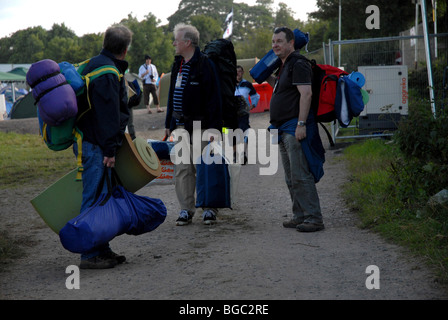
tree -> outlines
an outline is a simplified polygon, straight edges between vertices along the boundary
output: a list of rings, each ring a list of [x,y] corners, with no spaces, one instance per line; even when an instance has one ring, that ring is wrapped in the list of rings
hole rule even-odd
[[[9,52],[9,56],[6,62],[9,63],[14,63],[35,62],[42,59],[43,55],[44,48],[47,40],[47,34],[45,30],[41,27],[32,27],[14,33],[11,37]]]
[[[66,26],[65,25],[63,22],[61,25],[55,24],[53,24],[52,29],[47,32],[48,38],[50,39],[55,37],[68,38],[75,38],[77,37],[74,31],[73,31]]]
[[[159,73],[169,71],[172,62],[173,50],[171,36],[164,33],[162,28],[156,26],[161,22],[152,13],[148,13],[143,20],[139,22],[136,18],[129,14],[127,19],[122,20],[121,23],[127,26],[133,33],[133,38],[131,46],[129,50],[127,58],[131,72],[138,73],[138,69],[145,62],[144,57],[147,53],[152,57],[152,61],[157,67]]]
[[[231,9],[233,4],[233,0],[181,0],[179,4],[178,10],[172,15],[168,18],[169,24],[169,30],[173,30],[176,24],[181,23],[191,23],[190,18],[197,15],[206,15],[219,21],[224,21],[225,17]]]
[[[191,17],[191,24],[195,26],[198,30],[200,34],[200,48],[202,48],[209,42],[215,39],[222,37],[223,33],[220,23],[216,20],[208,16],[204,15],[198,15]]]
[[[79,47],[76,38],[67,38],[56,36],[49,41],[45,49],[45,59],[51,59],[57,62],[67,61],[71,63],[81,62],[77,60],[77,52],[79,51]]]
[[[287,26],[292,29],[293,29],[297,28],[302,29],[303,23],[299,20],[295,20],[293,16],[295,12],[294,12],[284,3],[280,2],[279,7],[276,13],[274,22],[276,27],[277,26]]]
[[[332,22],[331,26],[336,29],[333,33],[337,33],[338,28],[339,4],[341,2],[342,13],[341,20],[342,24],[341,26],[343,39],[351,39],[396,36],[401,31],[405,30],[412,26],[415,19],[415,7],[410,0],[398,0],[394,1],[386,0],[373,0],[367,3],[362,0],[317,0],[317,6],[319,10],[310,14],[312,18],[320,20]],[[380,11],[380,29],[370,29],[366,28],[366,20],[369,15],[365,12],[368,5],[376,5]]]
[[[78,39],[78,45],[79,49],[76,56],[75,61],[80,62],[92,57],[98,55],[102,48],[103,42],[103,35],[100,33],[96,34],[86,34]]]

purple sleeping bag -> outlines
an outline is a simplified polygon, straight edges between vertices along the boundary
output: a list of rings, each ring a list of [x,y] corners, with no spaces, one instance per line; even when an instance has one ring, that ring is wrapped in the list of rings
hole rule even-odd
[[[43,121],[51,126],[57,126],[69,119],[77,115],[78,110],[75,92],[72,87],[68,84],[64,75],[60,73],[60,67],[54,60],[46,59],[37,62],[33,64],[28,71],[26,77],[27,82],[33,90],[32,93],[38,107],[40,115]]]

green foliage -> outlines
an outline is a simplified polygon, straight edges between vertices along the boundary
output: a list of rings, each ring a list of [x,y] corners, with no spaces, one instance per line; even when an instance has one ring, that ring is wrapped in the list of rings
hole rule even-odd
[[[409,110],[409,120],[401,122],[396,137],[397,145],[403,155],[396,159],[392,167],[393,176],[399,186],[397,190],[397,194],[402,200],[414,203],[428,200],[428,198],[443,189],[448,187],[448,118],[446,113],[442,113],[436,118],[432,115],[429,103],[414,103]]]
[[[369,2],[358,0],[344,0],[340,2],[342,9],[341,24],[342,22],[341,31],[343,39],[352,39],[369,38],[391,36],[396,36],[399,31],[405,30],[412,26],[415,19],[415,6],[408,0],[398,0],[394,1],[386,0],[378,0]],[[338,32],[339,6],[340,0],[317,0],[318,11],[312,13],[312,17],[320,20],[331,21],[335,22],[335,31]],[[365,21],[370,14],[366,14],[366,8],[370,5],[374,5],[378,6],[380,13],[380,29],[372,29],[370,30],[365,27]],[[338,39],[334,37],[331,39]]]
[[[218,21],[206,15],[201,15],[191,16],[191,24],[195,26],[198,30],[200,34],[200,47],[202,48],[209,42],[215,39],[221,38],[223,33],[221,26]]]
[[[152,57],[152,61],[157,67],[159,74],[163,72],[169,72],[170,66],[172,64],[173,48],[171,44],[172,41],[171,36],[164,35],[163,29],[157,26],[160,22],[153,14],[148,13],[143,21],[138,21],[134,16],[128,15],[127,19],[123,19],[121,23],[127,26],[133,33],[133,38],[130,50],[126,59],[129,63],[131,72],[138,73],[138,69],[145,61],[144,56],[147,54]]]
[[[343,195],[351,209],[357,212],[361,222],[361,227],[373,229],[385,237],[399,244],[410,248],[412,252],[426,259],[430,265],[436,268],[442,281],[448,281],[448,245],[448,207],[427,205],[427,192],[425,184],[431,184],[435,176],[419,175],[419,179],[415,179],[416,172],[412,171],[414,165],[402,152],[399,147],[400,143],[395,144],[378,139],[352,145],[344,150],[344,158],[347,162],[351,178],[349,182],[344,185]],[[397,168],[400,172],[399,178],[396,172]],[[399,158],[400,167],[396,164]],[[445,171],[444,177],[448,176]]]

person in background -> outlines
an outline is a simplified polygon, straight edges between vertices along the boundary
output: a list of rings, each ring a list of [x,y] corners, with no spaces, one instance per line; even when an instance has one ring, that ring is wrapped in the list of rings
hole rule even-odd
[[[119,77],[115,74],[107,73],[97,78],[91,82],[88,92],[92,107],[80,120],[77,125],[83,134],[82,145],[82,163],[83,167],[82,178],[83,185],[81,213],[95,203],[97,191],[100,187],[104,171],[115,166],[115,157],[118,149],[122,143],[129,117],[128,98],[124,76]],[[113,65],[124,75],[128,68],[128,63],[125,59],[132,39],[132,33],[126,26],[116,25],[107,29],[105,33],[102,50],[98,56],[92,58],[83,71],[84,75],[97,68],[106,65]],[[126,257],[113,252],[108,244],[102,246],[81,254],[80,269],[99,269],[112,268],[116,265],[125,261]],[[87,95],[77,101],[80,108],[88,108]],[[75,155],[80,151],[74,143],[73,148]],[[107,193],[107,185],[103,184],[102,193]]]
[[[244,132],[250,128],[249,115],[250,117],[250,110],[256,108],[259,100],[260,96],[256,91],[252,83],[243,78],[244,74],[244,69],[241,65],[237,65],[237,82],[235,90],[235,96],[245,98],[239,101],[238,116],[238,127]],[[245,134],[244,138],[245,150],[247,146],[247,137]],[[245,153],[243,165],[247,163],[247,156]]]
[[[145,55],[145,62],[139,69],[139,76],[142,80],[143,84],[143,92],[144,102],[147,108],[148,113],[152,113],[150,106],[150,94],[152,95],[154,104],[157,108],[157,112],[162,112],[164,111],[160,108],[156,85],[158,78],[158,74],[156,66],[152,63],[152,59],[149,55]]]

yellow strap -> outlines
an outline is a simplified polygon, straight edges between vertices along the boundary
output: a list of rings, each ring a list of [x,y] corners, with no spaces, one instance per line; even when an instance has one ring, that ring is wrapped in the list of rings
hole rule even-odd
[[[82,165],[82,135],[74,127],[73,132],[73,133],[75,137],[78,148],[78,152],[77,161],[78,171],[76,177],[76,181],[81,181],[82,179],[83,166]]]
[[[91,108],[91,104],[90,99],[89,92],[90,78],[95,76],[106,71],[111,71],[117,75],[119,81],[121,81],[121,78],[124,76],[118,72],[115,68],[109,67],[111,68],[103,68],[99,70],[91,72],[82,77],[86,84],[87,92],[87,96],[89,107],[90,108]]]
[[[88,59],[82,62],[73,64],[73,66],[77,68],[84,64],[88,64],[86,63],[90,62],[90,59]]]
[[[48,138],[47,137],[47,131],[46,133],[47,124],[45,123],[43,123],[42,134],[44,142],[47,142]]]
[[[106,71],[111,71],[115,73],[118,77],[120,82],[123,75],[118,72],[117,69],[116,69],[112,67],[108,67],[106,68],[102,68],[100,69],[87,74],[83,77],[93,77],[97,75]]]

